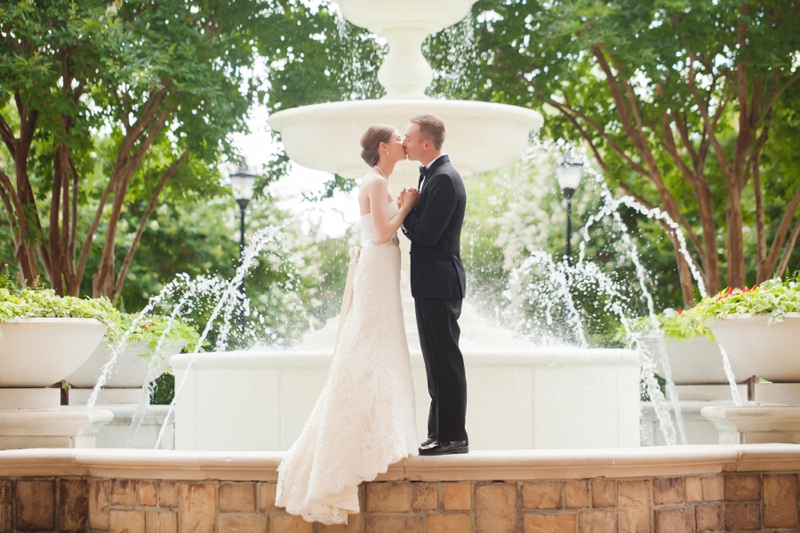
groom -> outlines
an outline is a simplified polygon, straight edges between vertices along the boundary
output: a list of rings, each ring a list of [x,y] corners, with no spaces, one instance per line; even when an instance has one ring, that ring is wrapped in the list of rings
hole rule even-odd
[[[404,220],[403,231],[411,242],[411,288],[414,301],[421,348],[426,366],[428,386],[431,402],[429,414],[427,440],[421,444],[419,455],[442,455],[468,452],[468,438],[465,426],[467,399],[465,367],[459,345],[460,329],[458,323],[465,291],[465,271],[460,259],[460,234],[466,206],[466,193],[459,173],[453,168],[447,155],[441,151],[445,136],[445,128],[442,119],[436,115],[426,114],[411,118],[405,134],[404,146],[408,159],[420,162],[420,201]]]

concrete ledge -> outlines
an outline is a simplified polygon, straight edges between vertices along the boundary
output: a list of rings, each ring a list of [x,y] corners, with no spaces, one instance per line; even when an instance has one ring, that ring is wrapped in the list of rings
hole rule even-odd
[[[573,450],[485,451],[458,456],[411,458],[390,466],[387,472],[379,477],[378,481],[511,481],[556,479],[627,478],[663,476],[703,475],[727,472],[741,472],[800,471],[800,444],[752,444],[748,445],[706,445],[639,448]],[[284,452],[193,452],[165,450],[88,449],[28,449],[0,451],[0,471],[3,477],[53,476],[86,476],[104,478],[191,480],[272,481],[277,479],[276,469],[283,457]]]
[[[631,350],[613,349],[593,349],[589,351],[581,348],[561,347],[534,348],[497,349],[475,348],[464,352],[464,361],[476,366],[491,365],[579,365],[617,365],[621,363],[637,365],[637,353]],[[190,364],[195,368],[301,368],[329,367],[331,358],[331,350],[306,350],[296,349],[281,351],[239,351],[225,352],[222,358],[215,353],[180,354],[172,357],[169,363],[177,370],[185,370]],[[421,351],[411,349],[411,361],[413,366],[423,366],[424,362],[421,357]]]

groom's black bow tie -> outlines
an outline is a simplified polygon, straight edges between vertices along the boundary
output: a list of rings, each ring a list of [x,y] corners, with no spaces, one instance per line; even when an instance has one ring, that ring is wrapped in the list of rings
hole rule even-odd
[[[422,182],[427,175],[428,170],[426,166],[421,165],[420,167],[419,165],[420,175],[418,185],[418,187],[421,186]]]

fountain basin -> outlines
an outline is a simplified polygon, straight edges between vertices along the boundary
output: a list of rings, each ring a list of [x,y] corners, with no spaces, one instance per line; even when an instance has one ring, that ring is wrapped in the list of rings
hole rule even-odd
[[[634,447],[639,445],[639,367],[635,352],[625,350],[590,350],[574,348],[541,349],[469,350],[464,353],[468,383],[467,427],[471,448],[476,450]],[[178,391],[176,406],[176,450],[287,450],[299,435],[324,385],[331,356],[329,351],[265,351],[176,355],[172,360]],[[429,404],[423,360],[419,351],[414,351],[411,358],[416,400],[418,434],[424,436]]]
[[[424,113],[434,113],[444,120],[447,130],[444,150],[462,175],[500,168],[516,161],[528,146],[530,133],[539,129],[543,123],[542,115],[529,109],[495,103],[420,99],[416,100],[374,100],[328,103],[300,107],[278,112],[270,116],[269,123],[272,128],[280,132],[286,153],[292,160],[303,166],[320,171],[334,172],[347,178],[362,178],[367,168],[360,156],[360,138],[368,126],[375,123],[392,124],[403,134],[411,116]]]
[[[800,346],[800,313],[787,313],[782,321],[769,324],[770,315],[744,316],[714,319],[708,325],[718,343],[723,346],[728,354],[732,364],[736,364],[745,369],[748,373],[773,382],[792,383],[800,382],[800,357],[798,357],[798,346]]]
[[[94,319],[74,318],[29,318],[12,320],[0,325],[0,387],[46,387],[58,382],[77,369],[88,358],[103,339],[107,326]]]

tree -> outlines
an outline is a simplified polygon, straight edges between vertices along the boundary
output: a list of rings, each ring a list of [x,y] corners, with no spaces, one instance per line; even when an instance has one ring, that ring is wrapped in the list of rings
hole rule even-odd
[[[800,3],[784,1],[754,3],[726,0],[715,2],[617,0],[603,3],[575,0],[542,3],[523,0],[480,0],[474,7],[478,56],[473,94],[478,98],[531,107],[551,106],[559,112],[546,120],[545,134],[587,143],[601,169],[618,188],[648,207],[658,206],[683,228],[693,247],[691,258],[710,294],[723,287],[722,264],[727,263],[727,285],[741,288],[746,283],[745,220],[751,211],[758,237],[756,282],[774,275],[800,200],[800,179],[791,179],[792,195],[781,211],[781,223],[771,228],[766,222],[762,155],[784,140],[770,135],[784,117],[775,111],[786,103],[800,76],[797,53],[800,49]],[[677,250],[677,236],[672,232],[684,302],[689,306],[695,297],[689,263]],[[725,205],[724,218],[719,221],[720,203]]]
[[[249,0],[195,2],[138,0],[107,2],[99,0],[31,0],[0,5],[0,135],[14,179],[0,170],[0,198],[13,233],[14,253],[21,275],[31,284],[43,271],[57,293],[78,294],[87,261],[101,221],[105,226],[101,258],[93,278],[93,296],[118,296],[136,247],[135,241],[119,272],[115,266],[115,245],[122,212],[131,198],[131,184],[145,159],[156,149],[160,160],[147,174],[150,208],[143,211],[139,226],[143,231],[165,185],[191,160],[194,168],[215,166],[223,155],[233,155],[228,134],[245,129],[244,117],[257,87],[247,75],[253,60],[252,29],[260,4]],[[99,147],[94,144],[98,131],[111,132],[110,159],[102,171],[105,181],[87,224],[85,176],[96,171]],[[196,175],[216,180],[219,173],[203,171]]]

